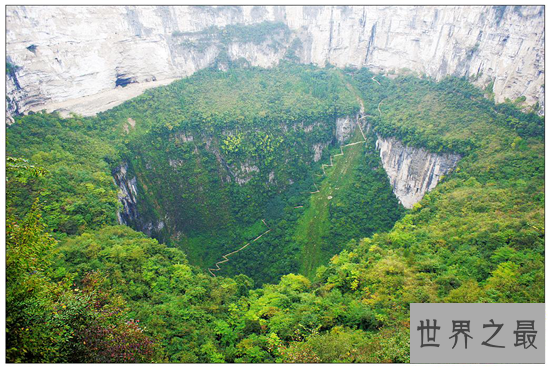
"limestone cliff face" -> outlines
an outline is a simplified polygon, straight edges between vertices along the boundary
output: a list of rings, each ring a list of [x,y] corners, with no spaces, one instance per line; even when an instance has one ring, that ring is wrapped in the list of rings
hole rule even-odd
[[[287,22],[291,29],[299,30],[305,46],[300,55],[302,62],[324,65],[327,62],[340,67],[350,66],[357,67],[365,66],[372,69],[386,72],[405,68],[440,79],[448,75],[472,77],[476,84],[485,86],[494,80],[494,90],[498,103],[507,98],[513,99],[525,94],[528,103],[543,102],[544,88],[544,7],[480,7],[474,6],[434,7],[428,6],[406,7],[387,6],[380,7],[287,7]]]
[[[119,187],[118,199],[122,206],[122,210],[117,212],[118,223],[127,225],[138,220],[137,201],[137,182],[136,177],[128,178],[127,176],[128,164],[124,163],[112,171],[115,184]]]
[[[250,14],[245,17],[240,9],[207,7],[134,7],[120,6],[72,7],[68,6],[52,7],[32,7],[19,6],[10,8],[7,12],[7,44],[10,50],[6,59],[17,68],[15,75],[20,87],[8,84],[8,94],[15,100],[11,111],[60,110],[64,112],[75,111],[89,116],[143,93],[143,85],[150,87],[166,84],[177,78],[187,76],[212,64],[221,51],[219,41],[213,36],[198,47],[193,44],[193,35],[203,36],[197,32],[214,25],[220,27],[233,23],[251,22]],[[245,58],[258,66],[269,67],[277,63],[286,46],[282,41],[280,50],[274,51],[263,45],[248,44],[228,45],[227,52],[230,58]],[[185,33],[189,33],[190,37],[181,37]],[[113,89],[117,89],[117,93],[109,94]],[[96,96],[91,100],[85,96]]]
[[[482,87],[494,81],[494,90],[497,101],[526,95],[528,104],[544,103],[544,8],[540,6],[492,7],[465,6],[461,7],[329,6],[309,7],[259,6],[183,7],[143,6],[50,7],[8,6],[6,17],[7,60],[16,70],[7,75],[8,113],[20,113],[42,109],[66,112],[73,111],[86,115],[94,114],[139,94],[144,88],[169,83],[175,78],[184,77],[213,64],[223,51],[230,60],[245,60],[253,65],[268,67],[276,65],[290,49],[304,63],[312,63],[322,66],[328,63],[341,67],[368,67],[374,70],[389,72],[406,68],[439,79],[447,75],[468,76]],[[220,28],[235,24],[250,25],[265,22],[284,22],[291,32],[273,32],[261,43],[239,40],[226,44],[206,32],[212,25]]]
[[[116,213],[119,224],[130,225],[150,236],[157,234],[165,227],[165,221],[161,219],[154,219],[156,220],[146,222],[140,215],[138,209],[138,188],[137,177],[135,176],[128,175],[128,162],[124,162],[112,171],[113,178],[119,189],[118,195],[118,199],[121,205],[122,209]]]
[[[422,149],[405,146],[401,142],[394,138],[386,138],[378,137],[376,144],[380,152],[380,155],[383,166],[390,180],[391,185],[395,194],[405,208],[411,208],[422,199],[425,194],[435,188],[441,177],[452,171],[456,166],[461,157],[455,154],[445,154],[441,155],[432,153]]]

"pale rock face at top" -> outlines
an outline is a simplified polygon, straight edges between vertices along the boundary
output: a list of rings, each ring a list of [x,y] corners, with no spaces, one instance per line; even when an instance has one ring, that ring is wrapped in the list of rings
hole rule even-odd
[[[404,207],[409,209],[422,199],[425,194],[435,188],[441,177],[451,172],[456,166],[461,157],[455,154],[435,154],[422,149],[405,146],[399,141],[393,138],[386,139],[379,136],[376,145],[380,152],[381,161],[388,176],[395,195]]]
[[[524,95],[530,105],[538,101],[543,108],[544,86],[544,8],[540,6],[501,7],[441,6],[398,7],[394,6],[327,6],[309,7],[293,6],[241,7],[91,6],[85,7],[55,6],[8,6],[6,17],[6,58],[17,70],[7,77],[8,113],[13,114],[44,109],[93,115],[140,94],[145,88],[169,83],[213,64],[222,49],[217,41],[202,48],[193,47],[181,41],[177,34],[198,32],[214,25],[220,27],[236,24],[251,25],[265,21],[285,23],[292,32],[288,35],[272,34],[265,43],[233,42],[226,46],[228,57],[233,60],[244,59],[256,66],[272,67],[282,59],[296,38],[302,45],[295,50],[301,63],[312,63],[323,66],[329,63],[339,67],[368,67],[375,71],[398,72],[407,69],[439,79],[448,75],[467,76],[482,88],[493,81],[497,103]]]
[[[390,74],[412,71],[439,79],[448,75],[465,76],[482,88],[493,82],[496,102],[526,96],[528,104],[539,103],[544,113],[544,6],[481,7],[477,6],[430,6],[408,7],[384,6],[340,6],[194,7],[138,6],[54,7],[8,6],[6,16],[6,59],[17,69],[7,75],[8,115],[42,110],[91,115],[110,108],[140,94],[147,88],[166,84],[214,64],[223,50],[230,60],[245,60],[254,66],[269,67],[276,66],[299,39],[298,46],[294,51],[300,62],[324,66],[329,63],[338,67],[367,67],[374,71]],[[410,208],[435,186],[440,179],[454,168],[460,157],[456,155],[437,155],[424,150],[405,146],[397,140],[379,138],[377,143],[384,166],[396,195],[405,207]],[[223,47],[216,39],[198,48],[178,35],[195,34],[212,26],[223,27],[237,24],[252,25],[264,22],[283,22],[290,30],[289,34],[273,33],[262,43],[233,41]],[[336,125],[337,140],[341,143],[350,137],[350,118],[339,120]],[[133,202],[132,182],[120,198]],[[313,147],[315,161],[321,158],[321,146]],[[129,217],[137,215],[126,211],[123,215]]]

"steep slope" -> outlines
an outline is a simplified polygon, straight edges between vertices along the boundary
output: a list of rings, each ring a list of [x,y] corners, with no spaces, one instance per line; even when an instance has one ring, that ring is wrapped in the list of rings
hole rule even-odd
[[[164,362],[408,362],[409,331],[408,308],[410,302],[544,302],[544,119],[534,114],[524,114],[512,104],[496,105],[483,97],[483,92],[463,80],[452,78],[438,82],[410,77],[392,79],[374,75],[366,69],[341,71],[288,65],[283,68],[231,70],[226,73],[209,70],[165,88],[155,90],[96,117],[63,119],[47,113],[19,117],[7,130],[7,154],[24,157],[50,170],[51,176],[8,183],[10,191],[8,213],[11,218],[23,217],[35,197],[39,197],[44,219],[60,242],[55,262],[46,274],[24,271],[25,278],[49,277],[70,287],[74,302],[35,307],[21,292],[27,320],[53,321],[85,315],[79,292],[91,270],[102,272],[101,288],[125,300],[131,317],[148,328],[143,331],[156,341]],[[217,155],[211,154],[212,171],[201,165],[208,161],[207,136],[213,135],[210,147],[221,147],[220,154],[230,166],[256,156],[246,149],[240,156],[237,149],[262,141],[265,131],[275,140],[283,126],[302,152],[303,170],[288,178],[302,177],[302,181],[281,182],[281,191],[263,197],[264,191],[238,190],[237,195],[257,194],[251,200],[265,203],[265,214],[279,221],[266,221],[271,229],[268,241],[249,258],[224,263],[225,272],[237,274],[242,266],[269,264],[283,254],[278,246],[292,237],[301,210],[313,212],[330,202],[328,217],[336,222],[330,249],[344,249],[314,271],[311,278],[287,273],[276,285],[257,285],[247,276],[216,277],[187,263],[184,252],[162,244],[124,226],[105,226],[116,223],[117,197],[110,170],[128,179],[123,196],[139,204],[148,190],[153,211],[157,193],[141,176],[167,184],[196,180],[185,186],[189,192],[167,186],[173,202],[181,200],[173,193],[197,198],[190,212],[212,207],[198,188],[216,189],[215,184],[201,179],[219,175]],[[411,151],[462,155],[457,167],[387,232],[357,225],[375,213],[386,215],[390,212],[381,206],[393,195],[375,145],[376,139],[397,141]],[[270,171],[258,163],[258,171],[245,169],[231,181],[234,189],[269,188]],[[360,110],[371,126],[364,138],[368,142],[342,148],[351,151],[340,155],[338,137],[353,143],[360,133],[349,126]],[[244,207],[250,226],[239,230],[233,251],[265,231],[265,225]],[[41,329],[37,332],[20,330],[19,336],[40,337],[39,341],[59,341],[56,330]],[[238,102],[247,91],[232,90],[239,82],[269,94]],[[315,183],[327,198],[315,197],[313,181],[308,179],[315,169],[328,175]],[[336,185],[347,193],[327,199]],[[204,211],[197,221],[218,220]],[[194,97],[209,96],[210,85],[220,100]],[[223,143],[215,142],[212,130],[224,135]],[[264,110],[262,100],[278,101]],[[133,211],[119,213],[131,220]],[[238,122],[242,136],[232,131]],[[31,345],[29,354],[42,353]],[[208,194],[225,195],[221,190]]]
[[[498,102],[525,96],[527,105],[544,104],[544,8],[540,6],[387,7],[329,6],[309,7],[291,6],[245,7],[227,6],[205,7],[143,7],[129,6],[107,7],[53,7],[11,6],[7,9],[7,60],[10,71],[7,76],[8,112],[12,114],[45,109],[90,115],[114,106],[141,93],[144,88],[164,84],[214,64],[217,58],[228,60],[245,60],[253,65],[267,67],[275,65],[284,57],[323,66],[329,63],[341,67],[366,67],[390,73],[410,70],[439,79],[448,75],[465,76],[481,87],[490,85]]]
[[[389,178],[395,194],[405,208],[411,208],[423,198],[426,193],[434,189],[443,176],[451,172],[456,166],[461,157],[455,154],[450,154],[440,155],[428,152],[424,149],[404,146],[402,143],[394,138],[385,139],[381,137],[377,139],[376,145],[381,157],[383,166]]]
[[[246,274],[261,282],[272,282],[284,274],[298,271],[303,264],[312,261],[308,273],[341,249],[351,239],[388,229],[399,216],[399,207],[382,172],[377,171],[377,180],[368,172],[380,167],[378,160],[369,160],[363,151],[355,152],[353,160],[342,175],[336,175],[331,182],[352,183],[364,174],[355,174],[359,167],[372,181],[381,183],[371,188],[385,188],[385,196],[372,193],[373,203],[380,204],[365,217],[353,202],[343,211],[337,208],[342,202],[330,207],[330,216],[321,225],[326,231],[322,255],[314,253],[304,259],[301,253],[306,244],[289,236],[303,214],[301,208],[308,212],[313,178],[324,173],[323,166],[331,160],[328,150],[350,142],[356,126],[358,98],[348,90],[338,70],[285,64],[273,69],[232,69],[226,72],[206,69],[192,77],[149,92],[110,111],[93,118],[71,118],[59,126],[54,115],[31,115],[10,127],[10,153],[38,160],[41,164],[64,177],[67,170],[80,174],[53,185],[55,179],[45,178],[49,183],[47,222],[55,231],[73,234],[113,222],[114,203],[97,198],[102,193],[112,193],[113,187],[92,180],[93,195],[81,193],[82,189],[71,187],[88,177],[104,179],[106,163],[89,166],[90,172],[83,170],[87,158],[79,155],[81,149],[73,142],[99,141],[92,162],[102,157],[109,161],[110,171],[118,188],[118,221],[172,246],[177,246],[186,252],[191,263],[206,270],[265,231],[266,222],[271,231],[245,252],[239,252],[216,274],[223,275]],[[63,146],[53,155],[44,152],[44,140],[33,136],[36,131],[58,130],[56,138],[47,142]],[[366,186],[349,189],[342,185],[342,197],[355,193],[365,195],[372,190]],[[21,188],[21,201],[32,200],[34,188]],[[86,215],[83,203],[87,198],[92,204],[90,208],[98,217]],[[72,160],[55,160],[62,153]],[[112,211],[108,221],[102,211]],[[80,193],[76,204],[73,196]]]
[[[102,193],[113,193],[113,187],[106,184],[110,172],[118,189],[118,221],[186,252],[192,264],[208,269],[223,259],[223,254],[233,254],[217,274],[226,276],[242,273],[252,277],[258,282],[271,282],[286,273],[299,271],[312,277],[316,268],[345,247],[350,240],[389,230],[403,212],[395,197],[407,208],[411,208],[445,176],[451,173],[460,158],[476,147],[470,135],[456,125],[445,134],[409,124],[404,129],[401,118],[395,119],[395,112],[402,102],[430,101],[429,97],[410,93],[418,86],[430,86],[428,81],[403,78],[394,83],[390,78],[376,77],[366,70],[352,71],[346,76],[337,69],[319,69],[286,63],[274,69],[232,69],[226,72],[207,70],[182,81],[154,90],[94,118],[73,118],[60,125],[54,115],[33,115],[10,127],[9,152],[36,160],[68,180],[46,179],[50,189],[43,195],[48,201],[46,220],[55,231],[73,234],[114,222],[115,198],[101,199]],[[46,129],[57,130],[56,140],[46,140],[63,148],[54,155],[40,151]],[[84,152],[75,142],[91,142],[97,151],[85,157],[80,155]],[[270,231],[245,252],[232,253],[266,231],[266,226]],[[20,188],[21,202],[32,200],[34,188]],[[94,157],[90,173],[82,170],[90,157]],[[384,142],[393,142],[392,150],[385,150]],[[359,96],[365,101],[361,116],[355,115],[363,103]]]

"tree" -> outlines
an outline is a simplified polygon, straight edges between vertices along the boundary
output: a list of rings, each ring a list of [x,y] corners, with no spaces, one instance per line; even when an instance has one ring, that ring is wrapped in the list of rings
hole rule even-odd
[[[92,273],[85,278],[82,289],[76,288],[69,277],[57,282],[53,281],[50,267],[53,253],[57,243],[46,230],[46,226],[42,220],[40,204],[37,198],[28,213],[20,220],[8,214],[6,224],[6,356],[8,362],[34,363],[39,362],[150,362],[156,359],[155,345],[152,339],[144,334],[137,321],[127,320],[124,303],[121,299],[99,288],[98,275]],[[8,171],[8,180],[23,180],[43,172],[41,168],[35,167],[22,160],[13,159],[9,161],[15,164]]]

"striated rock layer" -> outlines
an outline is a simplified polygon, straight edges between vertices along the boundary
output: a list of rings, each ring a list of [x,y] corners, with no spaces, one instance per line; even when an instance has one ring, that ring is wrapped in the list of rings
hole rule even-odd
[[[455,154],[437,154],[429,152],[424,149],[405,146],[401,142],[394,138],[386,138],[378,137],[376,144],[380,152],[381,161],[390,181],[390,183],[396,196],[405,208],[411,208],[422,199],[425,194],[435,188],[435,187],[442,177],[452,171],[456,166],[461,157]]]
[[[323,66],[328,63],[341,67],[368,67],[376,71],[403,72],[407,69],[439,79],[447,75],[466,76],[483,88],[492,82],[497,103],[524,95],[530,105],[538,101],[543,108],[544,84],[544,6],[538,6],[435,6],[400,7],[392,6],[320,6],[316,7],[288,6],[219,6],[215,7],[117,6],[8,6],[6,14],[6,57],[12,70],[7,73],[7,107],[9,115],[44,109],[76,112],[88,115],[110,108],[132,97],[141,90],[135,86],[144,83],[165,84],[214,64],[221,54],[232,60],[244,60],[255,66],[272,67],[291,51],[300,62]],[[252,42],[247,37],[224,44],[223,38],[208,33],[209,27],[224,27],[238,24],[249,25],[267,22],[283,22],[291,32],[270,31],[263,42]],[[119,92],[109,95],[116,87]]]
[[[118,195],[118,199],[121,204],[122,210],[117,212],[118,223],[127,225],[130,221],[136,221],[139,217],[137,209],[137,198],[138,194],[137,187],[137,180],[134,175],[130,180],[127,175],[128,165],[126,162],[121,165],[112,171],[113,178],[119,189]]]

